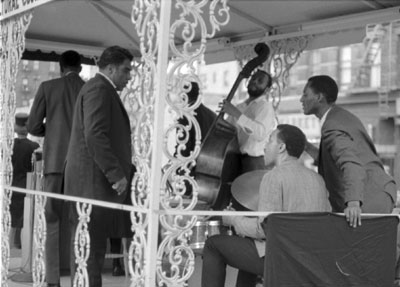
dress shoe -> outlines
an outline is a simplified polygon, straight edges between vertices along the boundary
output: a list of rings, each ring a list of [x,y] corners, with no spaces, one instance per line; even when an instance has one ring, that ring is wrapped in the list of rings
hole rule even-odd
[[[123,270],[121,266],[116,266],[113,268],[112,275],[113,276],[123,276],[125,275],[125,271]]]

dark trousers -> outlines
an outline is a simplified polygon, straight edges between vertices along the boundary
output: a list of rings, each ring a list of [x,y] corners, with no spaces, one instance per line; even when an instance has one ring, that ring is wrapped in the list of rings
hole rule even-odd
[[[225,287],[226,269],[226,264],[238,269],[239,269],[236,285],[236,287],[251,287],[256,285],[258,275],[263,275],[264,265],[264,257],[259,257],[254,241],[249,238],[245,238],[233,235],[216,235],[207,239],[203,251],[202,280],[202,287]]]
[[[102,287],[102,278],[101,274],[103,269],[105,258],[107,243],[107,238],[109,234],[110,218],[110,210],[102,207],[98,207],[93,205],[88,226],[90,239],[90,254],[87,263],[87,269],[89,280],[89,287]],[[76,208],[76,203],[71,204],[70,213],[71,235],[71,285],[72,287],[76,271],[77,265],[75,262],[76,259],[74,249],[76,240],[78,244],[79,237],[75,237],[77,227],[79,222],[78,219],[78,214]]]
[[[113,254],[121,254],[122,240],[121,238],[109,238],[110,246],[110,252]],[[113,267],[120,267],[120,263],[119,258],[114,258],[113,261]]]
[[[46,282],[52,284],[57,284],[60,280],[60,247],[61,245],[60,228],[63,212],[64,201],[47,197],[45,208],[45,214],[47,227],[46,240]],[[44,178],[44,187],[45,191],[60,194],[62,191],[62,173],[52,173],[50,174],[46,174]]]

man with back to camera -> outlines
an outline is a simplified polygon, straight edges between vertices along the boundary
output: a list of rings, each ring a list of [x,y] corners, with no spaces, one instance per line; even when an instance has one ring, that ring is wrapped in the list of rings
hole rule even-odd
[[[321,139],[319,149],[307,142],[305,150],[318,162],[318,171],[325,180],[327,188],[330,194],[329,198],[334,212],[344,212],[347,220],[352,228],[361,225],[361,213],[391,213],[396,201],[396,188],[394,180],[386,173],[372,141],[360,120],[353,114],[335,104],[338,93],[338,87],[336,83],[331,77],[324,75],[320,75],[309,78],[300,100],[305,115],[314,115],[321,120]]]
[[[132,63],[133,57],[129,51],[118,46],[112,46],[104,50],[98,61],[99,72],[82,87],[76,103],[69,147],[66,161],[65,174],[65,194],[116,203],[123,203],[128,195],[129,185],[133,171],[131,148],[131,132],[129,118],[118,93],[124,89],[131,77]],[[102,278],[101,274],[105,258],[107,239],[110,233],[112,217],[109,209],[93,205],[90,217],[89,231],[90,239],[90,254],[86,264],[89,278],[89,287],[102,287]],[[71,235],[71,280],[73,285],[76,267],[74,249],[74,239],[77,226],[79,222],[75,204],[71,204],[70,213]]]
[[[84,83],[79,74],[81,70],[81,56],[75,51],[70,50],[62,53],[59,61],[61,77],[43,82],[39,87],[33,103],[27,125],[28,132],[35,136],[44,137],[43,151],[44,173],[44,190],[50,192],[59,194],[62,193],[62,177],[64,162],[66,157],[71,130],[74,106],[79,92]],[[60,226],[63,215],[63,201],[51,198],[47,198],[45,210],[47,227],[46,246],[46,279],[48,287],[54,287],[59,286],[60,278]]]
[[[278,125],[276,130],[272,132],[265,146],[264,164],[274,166],[263,178],[260,185],[257,211],[280,212],[306,212],[331,211],[324,182],[320,175],[304,166],[299,160],[304,148],[306,140],[305,136],[299,128],[289,125]],[[265,249],[265,235],[261,224],[265,217],[223,216],[223,224],[234,227],[237,235],[217,235],[207,238],[203,252],[202,287],[225,287],[226,264],[239,269],[237,278],[236,287],[251,287],[256,285],[257,276],[262,276],[264,271]]]

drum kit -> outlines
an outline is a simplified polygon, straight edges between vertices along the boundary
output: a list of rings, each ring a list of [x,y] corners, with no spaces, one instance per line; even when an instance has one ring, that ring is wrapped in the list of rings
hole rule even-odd
[[[231,192],[233,198],[242,205],[250,210],[257,210],[257,205],[259,196],[259,188],[262,178],[266,174],[267,170],[254,170],[256,171],[251,171],[244,174],[235,179],[232,183]],[[189,245],[194,252],[198,253],[202,253],[206,239],[212,236],[220,234],[225,235],[231,235],[235,233],[231,228],[222,224],[221,220],[199,220],[193,226],[191,234],[188,239]]]

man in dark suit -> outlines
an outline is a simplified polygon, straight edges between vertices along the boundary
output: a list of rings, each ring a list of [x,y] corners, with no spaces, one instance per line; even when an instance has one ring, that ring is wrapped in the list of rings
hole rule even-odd
[[[76,103],[73,122],[65,169],[65,193],[69,195],[118,203],[124,202],[128,192],[132,169],[131,158],[131,138],[129,117],[118,94],[126,85],[131,78],[131,74],[133,56],[127,50],[117,46],[113,46],[104,50],[98,62],[99,72],[82,87]],[[92,206],[89,228],[90,240],[90,253],[87,263],[87,268],[89,279],[89,286],[102,287],[102,282],[101,274],[105,258],[107,238],[111,223],[110,210],[100,207]],[[72,233],[71,241],[73,245],[78,220],[78,216],[74,203],[70,210],[71,229]],[[74,282],[75,268],[75,254],[71,248],[71,278]]]
[[[81,70],[81,56],[76,52],[71,50],[65,52],[61,55],[59,63],[60,67],[61,77],[41,83],[38,90],[33,103],[27,125],[28,132],[35,136],[44,137],[43,155],[44,165],[44,187],[45,191],[61,194],[62,190],[62,174],[70,136],[74,106],[79,92],[84,83],[78,74]],[[46,205],[46,219],[47,227],[46,250],[46,278],[48,286],[59,286],[60,274],[60,226],[63,213],[63,201],[49,198],[48,197]]]
[[[394,180],[385,171],[382,163],[378,156],[374,145],[360,120],[353,114],[335,104],[338,93],[338,86],[330,76],[320,75],[309,78],[300,100],[305,115],[313,114],[321,120],[321,140],[319,150],[309,142],[306,146],[306,150],[318,163],[318,171],[323,177],[330,195],[330,201],[334,212],[344,212],[347,220],[352,228],[361,225],[361,212],[368,213],[391,213],[396,201],[396,189]]]

